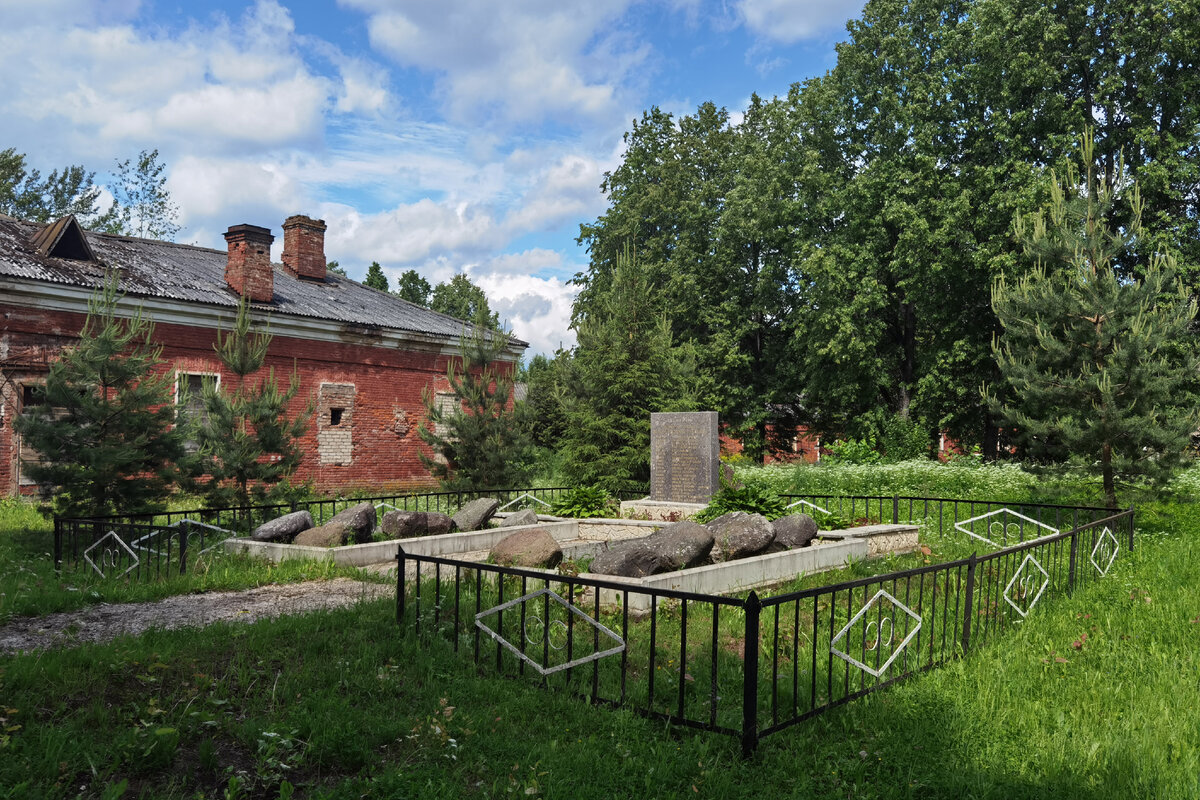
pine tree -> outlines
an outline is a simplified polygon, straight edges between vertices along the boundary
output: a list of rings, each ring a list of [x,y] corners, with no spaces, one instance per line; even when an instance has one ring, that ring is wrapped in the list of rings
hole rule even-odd
[[[1091,134],[1084,134],[1081,148],[1084,176],[1069,168],[1061,182],[1054,176],[1050,203],[1042,212],[1017,219],[1016,232],[1036,266],[1013,284],[1002,279],[993,286],[992,303],[1006,333],[993,347],[998,364],[1011,390],[1005,397],[984,388],[989,402],[1016,431],[1032,456],[1060,457],[1065,454],[1097,467],[1108,507],[1117,508],[1117,480],[1140,474],[1161,479],[1178,463],[1198,425],[1197,352],[1190,329],[1197,307],[1175,276],[1174,257],[1155,252],[1136,271],[1129,268],[1141,233],[1142,202],[1136,184],[1128,191],[1128,209],[1117,209],[1119,184],[1097,178]],[[1128,221],[1122,228],[1110,224],[1110,218],[1121,211]]]
[[[121,297],[115,276],[108,278],[103,289],[90,298],[88,315],[77,345],[65,351],[51,367],[45,385],[43,404],[27,409],[14,423],[25,444],[40,453],[41,461],[24,464],[23,471],[49,491],[47,509],[58,515],[73,516],[138,513],[161,510],[177,475],[175,463],[183,454],[183,434],[173,427],[175,416],[171,399],[169,374],[157,373],[162,347],[152,344],[153,324],[139,313],[128,319],[117,318],[117,305]]]
[[[383,272],[381,266],[378,262],[372,262],[368,268],[364,282],[364,286],[386,292],[388,291],[388,280],[386,276]]]
[[[298,439],[305,433],[313,408],[311,402],[296,416],[289,415],[289,406],[300,390],[299,374],[293,370],[288,387],[281,390],[271,367],[265,379],[252,378],[263,367],[272,337],[269,332],[255,330],[248,303],[244,298],[240,303],[233,330],[220,334],[214,347],[235,387],[206,378],[202,391],[204,413],[192,423],[193,435],[199,446],[196,471],[210,477],[203,489],[209,507],[245,506],[252,502],[269,502],[278,498],[287,486],[282,481],[294,473],[302,457]]]
[[[591,298],[585,314],[574,323],[579,340],[572,359],[563,359],[565,428],[561,449],[567,474],[578,485],[599,485],[612,494],[644,490],[650,476],[650,416],[652,412],[693,410],[695,403],[691,378],[695,360],[690,348],[673,346],[669,320],[654,303],[647,279],[627,247],[614,260],[608,290]]]
[[[530,470],[528,441],[517,411],[512,405],[513,379],[509,372],[497,368],[499,358],[509,345],[510,336],[477,323],[469,335],[465,333],[460,340],[461,357],[449,360],[446,377],[454,397],[453,407],[440,403],[437,395],[428,386],[423,393],[427,418],[418,429],[419,436],[431,449],[434,455],[420,454],[422,464],[450,491],[513,487],[525,482]]]

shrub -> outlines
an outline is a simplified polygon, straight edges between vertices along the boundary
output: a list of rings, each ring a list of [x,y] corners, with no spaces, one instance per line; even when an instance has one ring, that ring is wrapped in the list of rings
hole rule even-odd
[[[786,515],[788,511],[783,500],[767,489],[754,485],[748,485],[743,487],[725,486],[714,495],[708,506],[692,517],[699,522],[707,522],[730,512],[739,511],[760,514],[772,520]]]
[[[598,486],[575,488],[558,497],[551,502],[551,511],[555,516],[577,518],[596,518],[616,515],[613,499],[604,489]]]

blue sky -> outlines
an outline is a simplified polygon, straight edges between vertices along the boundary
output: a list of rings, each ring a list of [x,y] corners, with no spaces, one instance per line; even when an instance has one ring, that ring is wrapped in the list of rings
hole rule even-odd
[[[656,105],[679,116],[708,100],[738,113],[754,91],[767,98],[831,68],[847,21],[861,12],[862,4],[814,0],[583,0],[256,0],[170,0],[0,0],[0,120],[0,148],[15,147],[41,170],[82,162],[104,183],[115,160],[157,147],[168,168],[168,186],[180,208],[181,241],[222,248],[222,231],[243,222],[271,227],[281,246],[280,223],[291,214],[304,213],[327,220],[326,252],[360,280],[371,260],[380,261],[390,279],[412,267],[434,284],[462,271],[487,291],[494,306],[535,353],[574,344],[568,325],[573,288],[566,283],[587,261],[575,241],[580,223],[595,219],[606,208],[599,182],[620,160],[623,133],[643,110]]]

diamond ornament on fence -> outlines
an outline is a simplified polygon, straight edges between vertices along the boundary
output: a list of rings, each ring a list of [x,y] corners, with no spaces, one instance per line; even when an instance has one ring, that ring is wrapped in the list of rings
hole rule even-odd
[[[923,626],[921,617],[885,590],[880,589],[850,620],[832,639],[830,645],[831,653],[877,678],[881,677]],[[891,649],[890,654],[880,666],[874,668],[849,654],[850,632],[864,617],[869,617],[872,609],[879,606],[878,619],[868,619],[862,627],[862,644],[859,649],[864,653],[877,653],[876,662],[882,656],[885,647]],[[916,623],[899,642],[895,643],[897,627],[891,613],[884,615],[884,603],[890,604],[892,612],[898,610]],[[839,648],[840,643],[845,649]]]
[[[598,660],[625,651],[626,643],[619,635],[572,604],[552,590],[542,589],[496,606],[475,615],[475,625],[481,630],[518,658],[533,667],[540,675],[544,676]],[[548,609],[547,618],[556,610],[586,622],[588,626],[574,631],[574,642],[585,646],[594,638],[598,638],[600,645],[593,652],[558,664],[544,663],[536,659],[545,656],[548,662],[554,661],[554,654],[562,653],[568,641],[568,624],[561,619],[543,619],[542,613]],[[490,619],[527,603],[531,605],[526,610],[519,633],[523,641],[519,648],[487,623]],[[537,600],[544,597],[549,599],[535,604]],[[532,645],[532,649],[525,649],[524,644]],[[615,645],[600,649],[605,645]]]
[[[1025,522],[1046,530],[1041,536],[1048,536],[1058,534],[1059,530],[1006,507],[953,524],[955,529],[972,537],[998,548],[1010,546],[1009,536],[1016,536],[1018,541],[1025,541],[1024,532]],[[974,525],[989,519],[984,530],[987,535],[982,535],[974,531]]]
[[[100,565],[113,569],[119,566],[122,549],[131,560],[130,566],[115,577],[121,577],[133,570],[140,564],[140,558],[114,531],[110,530],[103,536],[86,549],[83,553],[84,560],[89,565],[103,578],[109,577]],[[92,559],[91,553],[98,548],[102,548],[98,554],[100,563],[98,564]],[[106,545],[110,538],[118,546]]]
[[[1120,547],[1119,542],[1110,529],[1106,526],[1097,540],[1090,557],[1091,562],[1101,576],[1105,576],[1115,560]]]
[[[1024,619],[1036,604],[1049,584],[1049,575],[1032,554],[1027,554],[1005,588],[1004,598]]]

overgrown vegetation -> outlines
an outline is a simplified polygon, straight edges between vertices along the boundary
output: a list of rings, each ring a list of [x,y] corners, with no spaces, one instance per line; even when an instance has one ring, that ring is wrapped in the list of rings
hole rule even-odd
[[[564,492],[552,499],[550,507],[551,513],[557,516],[573,518],[598,518],[618,516],[617,503],[601,486],[580,487]]]
[[[1038,609],[1037,618],[957,661],[767,738],[753,760],[741,761],[734,739],[675,728],[511,680],[480,677],[467,654],[401,636],[390,601],[245,625],[222,624],[195,631],[155,632],[105,645],[0,659],[4,737],[0,739],[0,786],[10,796],[97,797],[126,780],[125,796],[176,798],[279,795],[331,799],[363,796],[722,797],[996,798],[1197,797],[1200,747],[1191,732],[1200,725],[1200,689],[1178,677],[1200,671],[1194,640],[1192,575],[1200,568],[1200,519],[1191,506],[1162,503],[1139,510],[1139,544],[1101,583]],[[664,610],[659,635],[676,619]],[[675,687],[664,660],[662,685]]]
[[[785,502],[769,489],[761,485],[749,484],[744,486],[730,485],[722,486],[704,509],[693,515],[692,519],[698,522],[705,523],[725,514],[737,511],[758,514],[772,520],[789,514]]]

